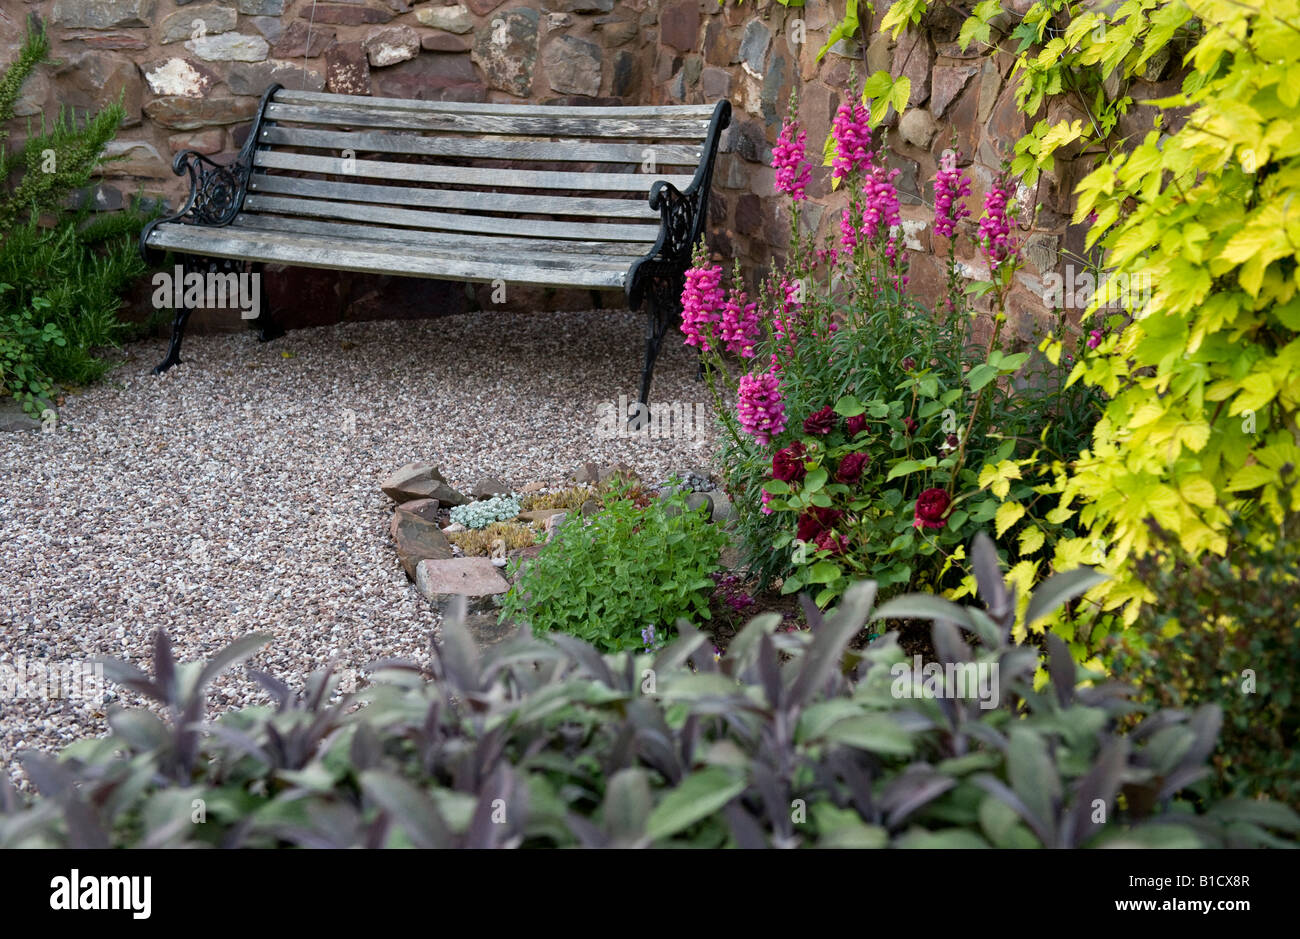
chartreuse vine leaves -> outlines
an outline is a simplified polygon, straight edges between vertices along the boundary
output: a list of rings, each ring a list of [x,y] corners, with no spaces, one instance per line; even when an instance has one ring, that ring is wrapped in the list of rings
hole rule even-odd
[[[1152,547],[1151,521],[1172,534],[1189,554],[1224,553],[1232,517],[1246,516],[1260,545],[1275,537],[1286,512],[1300,506],[1300,492],[1289,477],[1300,464],[1300,52],[1299,0],[1136,0],[1109,6],[1065,0],[1040,0],[1019,16],[995,0],[976,3],[958,38],[962,47],[1012,55],[1017,104],[1035,123],[1016,148],[1011,170],[1032,186],[1042,173],[1055,173],[1064,147],[1085,169],[1075,190],[1074,224],[1089,224],[1086,246],[1101,248],[1106,276],[1086,314],[1105,338],[1074,366],[1070,379],[1101,391],[1108,400],[1085,449],[990,462],[978,481],[1004,503],[995,517],[995,531],[1017,540],[1028,583],[1036,578],[1032,553],[1056,571],[1093,563],[1109,574],[1072,613],[1076,625],[1054,624],[1085,659],[1114,628],[1135,622],[1141,606],[1155,598],[1131,573],[1131,560]],[[881,26],[894,36],[922,21],[930,5],[926,0],[893,3]],[[1167,72],[1183,76],[1178,92],[1156,101],[1135,101],[1129,93],[1137,79],[1158,80]],[[1138,103],[1159,108],[1154,128],[1140,137],[1122,137],[1119,122]],[[1053,337],[1040,347],[1054,363],[1064,354],[1063,337]],[[992,369],[976,365],[971,384],[993,380]],[[1162,116],[1177,107],[1181,125]]]
[[[1077,510],[1103,566],[1117,577],[1092,593],[1105,610],[1125,606],[1123,620],[1130,623],[1150,594],[1122,570],[1127,559],[1150,548],[1149,518],[1176,535],[1184,550],[1223,554],[1231,516],[1243,512],[1257,519],[1260,539],[1300,502],[1300,493],[1287,480],[1288,467],[1300,467],[1300,295],[1300,116],[1300,4],[1285,1],[1262,8],[1227,2],[1189,4],[1200,20],[1204,35],[1186,57],[1194,71],[1182,94],[1164,103],[1194,108],[1186,124],[1171,136],[1153,132],[1130,153],[1113,156],[1080,183],[1075,218],[1081,221],[1091,212],[1116,222],[1102,240],[1113,281],[1149,278],[1151,294],[1123,330],[1112,334],[1070,376],[1104,390],[1110,397],[1089,449],[1055,479],[1062,512]],[[1063,567],[1085,550],[1077,541],[1057,547],[1057,562]],[[1107,300],[1099,291],[1092,310]]]

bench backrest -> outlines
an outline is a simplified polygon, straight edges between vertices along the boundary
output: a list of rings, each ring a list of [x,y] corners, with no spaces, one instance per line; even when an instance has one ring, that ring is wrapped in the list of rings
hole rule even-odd
[[[660,214],[646,203],[652,184],[663,179],[684,192],[702,184],[705,199],[722,106],[578,107],[423,101],[283,90],[272,92],[256,130],[257,146],[242,212],[269,226],[305,219],[343,221],[353,226],[457,234],[603,243],[610,255],[642,256],[653,247],[660,232]]]

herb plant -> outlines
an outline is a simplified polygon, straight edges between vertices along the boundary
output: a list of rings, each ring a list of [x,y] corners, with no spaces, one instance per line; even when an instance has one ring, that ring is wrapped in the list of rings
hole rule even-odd
[[[710,576],[719,566],[719,555],[727,537],[710,522],[705,509],[689,510],[682,492],[651,501],[640,509],[626,491],[610,495],[603,510],[589,517],[572,512],[551,540],[523,569],[505,601],[502,617],[529,624],[535,633],[564,632],[609,651],[640,647],[646,626],[654,626],[665,637],[677,621],[697,622],[710,619],[709,598],[715,585]]]
[[[480,650],[455,614],[443,622],[428,672],[413,663],[381,662],[358,690],[342,695],[328,672],[315,673],[299,694],[267,674],[249,670],[273,701],[205,721],[205,685],[223,669],[256,653],[270,635],[246,636],[202,666],[173,663],[166,636],[157,634],[152,676],[124,663],[106,662],[108,678],[152,699],[164,712],[114,708],[108,737],[75,742],[58,757],[23,753],[23,765],[41,796],[29,801],[0,778],[0,847],[772,847],[1246,847],[1293,844],[1300,820],[1288,807],[1268,800],[1182,800],[1181,794],[1203,776],[1219,725],[1218,708],[1151,712],[1124,731],[1133,710],[1121,687],[1077,670],[1063,641],[1049,635],[1049,669],[1037,683],[1038,650],[1010,644],[1014,587],[1001,580],[990,541],[972,546],[982,609],[923,595],[901,597],[876,610],[874,584],[855,585],[829,616],[810,609],[809,631],[779,632],[776,613],[751,620],[717,661],[705,636],[690,628],[653,656],[636,650],[604,655],[569,635],[542,641],[526,635]],[[936,698],[919,693],[892,635],[858,652],[848,645],[870,622],[900,614],[934,620],[934,645],[945,668],[998,668],[999,691],[986,701],[960,697],[945,676]],[[1031,607],[1049,609],[1093,583],[1096,575],[1079,571],[1050,579],[1033,594]]]
[[[54,383],[84,384],[98,379],[110,365],[101,352],[121,338],[126,328],[118,316],[122,294],[146,269],[137,253],[136,239],[147,215],[137,200],[125,211],[93,215],[85,193],[93,170],[105,160],[103,153],[126,115],[120,103],[113,103],[83,121],[63,112],[16,148],[4,147],[8,127],[25,80],[48,56],[49,44],[39,26],[30,28],[19,54],[0,78],[0,285],[8,285],[0,294],[0,392],[14,395],[31,415],[40,415],[39,399],[52,397]]]

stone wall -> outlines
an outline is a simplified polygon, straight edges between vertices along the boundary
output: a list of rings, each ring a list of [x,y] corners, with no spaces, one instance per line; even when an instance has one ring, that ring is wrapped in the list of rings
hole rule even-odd
[[[43,68],[27,82],[13,128],[15,140],[22,140],[28,119],[68,106],[83,112],[122,95],[127,119],[110,152],[127,158],[107,165],[92,195],[98,208],[114,210],[135,192],[162,197],[176,206],[189,190],[169,169],[173,154],[189,147],[221,161],[232,159],[244,140],[261,94],[272,81],[290,87],[430,100],[613,104],[642,102],[654,51],[654,4],[643,0],[546,0],[545,4],[484,0],[458,2],[391,0],[6,0],[0,12],[0,61],[10,62],[22,39],[24,17],[34,14],[46,23],[56,64]],[[273,305],[295,325],[335,320],[346,305],[349,317],[379,317],[459,311],[485,299],[480,290],[445,284],[270,267],[266,278]],[[603,301],[589,292],[519,290],[509,292],[509,307],[587,309]],[[206,318],[210,325],[240,326],[228,316]]]
[[[936,4],[919,25],[893,41],[878,28],[890,4],[880,3],[862,42],[839,42],[819,62],[815,61],[831,27],[843,17],[845,0],[806,0],[804,7],[788,8],[772,0],[720,5],[712,0],[668,0],[661,6],[653,74],[654,103],[705,102],[728,96],[736,114],[720,155],[710,225],[710,246],[721,258],[742,257],[751,269],[779,255],[789,239],[788,199],[774,196],[774,174],[768,164],[794,87],[798,89],[800,118],[808,133],[810,155],[817,163],[837,107],[850,92],[850,70],[855,68],[858,82],[880,70],[908,76],[913,91],[902,121],[892,110],[885,121],[889,165],[898,169],[902,221],[911,251],[910,287],[923,298],[934,302],[944,289],[948,239],[932,235],[933,179],[944,150],[955,145],[973,178],[970,206],[975,217],[998,170],[1030,124],[1016,107],[1011,55],[961,51],[957,39],[966,11]],[[1084,255],[1085,225],[1070,225],[1072,186],[1096,164],[1085,159],[1058,159],[1056,173],[1044,173],[1034,191],[1020,191],[1021,204],[1039,207],[1036,218],[1022,218],[1025,263],[1008,303],[1014,325],[1025,338],[1046,313],[1042,276]],[[838,218],[848,199],[844,191],[831,193],[829,167],[814,167],[805,219],[823,237],[838,232]],[[1137,101],[1173,94],[1180,82],[1164,79],[1168,58],[1147,68],[1147,79],[1128,92]],[[969,218],[957,245],[962,272],[972,280],[989,276],[986,267],[970,248],[975,222]],[[1154,109],[1138,106],[1120,123],[1119,134],[1139,139],[1151,125]],[[1081,111],[1056,104],[1040,115],[1052,121],[1087,118]]]
[[[127,158],[108,165],[94,195],[96,205],[111,210],[133,191],[179,199],[185,187],[170,171],[171,154],[188,147],[227,160],[241,146],[260,94],[272,80],[293,87],[437,100],[568,102],[593,104],[703,102],[729,97],[735,112],[720,155],[710,221],[711,245],[722,258],[741,257],[753,268],[779,256],[788,234],[787,202],[775,197],[769,157],[795,86],[812,153],[818,153],[855,68],[859,79],[883,68],[910,76],[912,99],[901,123],[893,113],[886,121],[890,164],[899,169],[903,219],[912,252],[911,284],[930,300],[942,290],[947,242],[931,236],[932,181],[940,154],[955,141],[975,177],[971,205],[976,210],[1003,159],[1027,125],[1015,106],[1010,57],[961,52],[955,39],[965,13],[939,6],[895,43],[876,29],[889,4],[882,4],[863,42],[841,42],[817,63],[827,31],[843,14],[844,0],[807,0],[803,8],[787,8],[772,0],[629,0],[460,0],[68,0],[8,0],[0,16],[0,58],[8,61],[20,40],[24,15],[33,14],[47,22],[56,60],[27,84],[16,122],[66,106],[81,112],[122,94],[128,121],[110,151]],[[352,315],[393,316],[400,306],[461,310],[476,294],[448,285],[389,284],[387,279],[300,271],[267,280],[281,308],[294,302],[312,311],[353,305]],[[1083,227],[1068,225],[1071,187],[1090,166],[1083,161],[1062,162],[1023,198],[1041,209],[1022,234],[1028,259],[1011,300],[1012,312],[1042,312],[1042,274],[1059,267],[1064,252],[1082,253]],[[815,168],[806,218],[822,235],[835,230],[846,195],[829,191],[829,168]],[[589,293],[515,291],[512,305],[590,307],[595,301]],[[970,277],[986,274],[962,237],[958,253]],[[1169,93],[1169,81],[1130,92],[1136,101]],[[1137,132],[1152,115],[1138,107],[1121,132]],[[1052,120],[1082,116],[1059,106],[1045,115]],[[1158,64],[1147,75],[1157,81],[1167,64]]]

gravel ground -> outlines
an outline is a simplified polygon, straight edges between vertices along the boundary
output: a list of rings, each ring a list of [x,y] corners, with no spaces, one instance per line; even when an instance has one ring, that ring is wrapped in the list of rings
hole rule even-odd
[[[389,655],[427,660],[428,639],[439,618],[406,580],[391,549],[387,530],[392,505],[377,487],[384,474],[407,461],[426,460],[441,466],[452,484],[464,489],[490,474],[514,486],[561,477],[583,461],[625,462],[649,478],[707,465],[715,439],[603,439],[595,433],[599,402],[635,396],[641,361],[643,318],[626,312],[531,314],[486,313],[425,321],[352,323],[295,332],[267,345],[247,333],[187,337],[183,365],[158,378],[149,373],[166,349],[161,339],[124,348],[125,362],[98,385],[67,399],[54,432],[0,435],[0,667],[20,658],[65,666],[108,654],[150,670],[150,637],[156,628],[166,629],[182,662],[206,657],[240,634],[267,629],[276,639],[249,662],[297,686],[317,667],[359,668]],[[0,688],[0,764],[22,785],[16,753],[24,749],[56,750],[77,737],[105,733],[104,702],[17,696]],[[704,402],[708,387],[695,381],[694,356],[670,334],[656,371],[651,401]],[[237,669],[211,686],[212,711],[267,702],[266,696]]]

